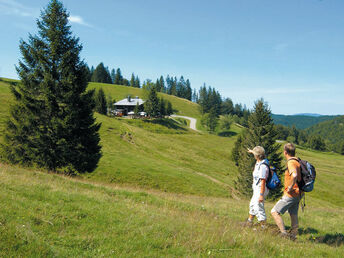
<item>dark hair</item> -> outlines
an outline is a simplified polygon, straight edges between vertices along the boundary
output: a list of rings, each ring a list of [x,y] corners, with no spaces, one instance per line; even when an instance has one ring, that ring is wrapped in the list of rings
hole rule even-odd
[[[295,144],[289,143],[288,143],[284,145],[284,151],[290,156],[294,157],[295,155],[295,149],[296,149],[294,145]]]

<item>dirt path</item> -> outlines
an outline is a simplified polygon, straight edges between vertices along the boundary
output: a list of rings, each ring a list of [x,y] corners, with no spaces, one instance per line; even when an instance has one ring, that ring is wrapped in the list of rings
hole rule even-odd
[[[172,118],[182,118],[190,120],[190,129],[192,129],[196,131],[199,131],[196,128],[197,119],[191,117],[183,116],[175,115],[171,115]]]

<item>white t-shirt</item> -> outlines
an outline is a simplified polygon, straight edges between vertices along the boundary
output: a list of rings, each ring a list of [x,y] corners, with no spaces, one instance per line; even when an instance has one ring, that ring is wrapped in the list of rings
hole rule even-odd
[[[268,167],[261,163],[267,163],[264,159],[263,161],[257,162],[256,161],[255,167],[253,173],[253,182],[252,187],[253,189],[258,188],[260,189],[261,185],[261,180],[258,184],[259,179],[267,179],[269,171]]]

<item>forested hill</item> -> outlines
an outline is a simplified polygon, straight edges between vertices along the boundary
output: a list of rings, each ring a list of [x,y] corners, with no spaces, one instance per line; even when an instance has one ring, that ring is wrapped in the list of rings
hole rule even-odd
[[[305,131],[309,134],[316,134],[321,136],[328,141],[333,144],[344,142],[344,116],[338,116],[331,120],[322,122],[318,124],[314,125]]]
[[[272,118],[273,118],[275,124],[280,124],[286,126],[291,126],[296,125],[294,126],[298,129],[305,129],[322,122],[331,120],[339,116],[322,116],[302,115],[282,115],[272,114]]]

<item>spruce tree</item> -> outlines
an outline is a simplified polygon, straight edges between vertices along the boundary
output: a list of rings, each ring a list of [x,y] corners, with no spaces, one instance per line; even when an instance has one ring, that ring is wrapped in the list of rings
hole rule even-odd
[[[149,91],[147,100],[146,101],[144,104],[145,111],[146,111],[149,116],[154,117],[158,117],[160,112],[159,107],[159,99],[158,99],[156,91],[155,86],[152,86]]]
[[[163,92],[166,92],[164,80],[163,76],[160,76],[159,82],[160,84],[161,90],[159,91]]]
[[[280,150],[280,145],[276,143],[277,136],[271,115],[271,112],[267,104],[262,98],[255,103],[254,112],[248,117],[248,127],[243,136],[240,140],[241,142],[239,150],[233,150],[237,152],[233,155],[238,157],[237,163],[240,172],[235,184],[237,189],[243,194],[249,196],[252,194],[252,174],[255,162],[253,155],[247,152],[247,148],[253,149],[256,146],[262,146],[265,150],[266,158],[269,160],[270,164],[276,168],[278,174],[281,176],[283,172],[281,164],[282,159]],[[269,196],[273,198],[277,197],[281,195],[281,188],[270,192]]]
[[[105,115],[107,114],[107,103],[106,99],[105,94],[102,88],[100,88],[95,95],[95,110],[99,113]]]
[[[120,68],[118,68],[115,75],[115,79],[114,84],[121,85],[123,84],[123,79]]]
[[[37,20],[38,34],[34,36],[30,35],[28,42],[20,41],[21,60],[16,68],[21,81],[11,88],[15,101],[12,106],[4,135],[3,156],[8,162],[39,166],[54,171],[60,168],[68,168],[68,171],[89,172],[94,171],[101,156],[99,129],[101,124],[96,124],[93,115],[94,104],[93,97],[93,91],[86,91],[87,85],[87,73],[86,64],[80,59],[79,55],[82,48],[78,38],[72,35],[71,28],[68,24],[68,14],[62,3],[56,0],[52,0],[41,13],[41,18]]]
[[[160,98],[159,105],[159,112],[161,117],[164,117],[166,114],[166,107],[165,100],[162,98]]]
[[[130,81],[130,86],[132,87],[136,87],[135,82],[135,77],[134,73],[132,73]]]
[[[111,72],[110,76],[111,78],[112,84],[115,84],[115,78],[116,74],[115,69],[112,69]]]
[[[173,107],[171,102],[169,101],[167,101],[166,111],[166,115],[169,116],[171,116],[173,113]]]
[[[136,76],[135,81],[135,87],[140,88],[141,87],[140,80],[138,76]]]
[[[106,69],[103,63],[100,63],[96,68],[93,73],[92,76],[91,81],[93,82],[108,83],[112,83],[112,80],[109,72],[107,68]]]

